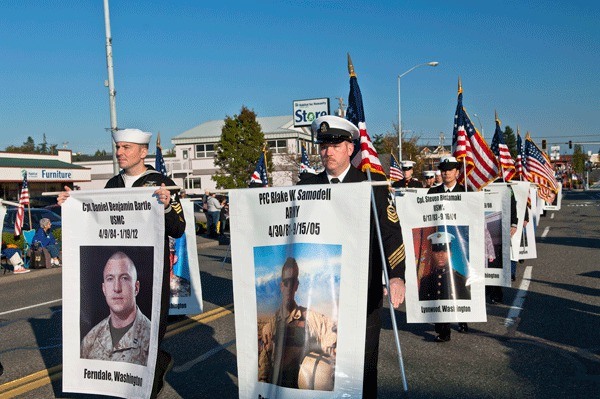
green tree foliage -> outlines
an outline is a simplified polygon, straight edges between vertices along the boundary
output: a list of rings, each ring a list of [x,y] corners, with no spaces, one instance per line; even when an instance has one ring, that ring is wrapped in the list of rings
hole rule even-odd
[[[510,126],[506,125],[503,134],[505,143],[508,147],[510,151],[512,157],[515,159],[517,158],[518,152],[516,140],[516,136],[513,130]]]
[[[20,146],[16,146],[12,145],[7,146],[5,150],[7,152],[20,153],[53,154],[57,153],[57,144],[48,144],[45,133],[43,137],[42,143],[36,145],[34,139],[29,135],[24,143]]]
[[[215,157],[215,164],[218,169],[212,179],[216,182],[217,188],[241,188],[248,187],[250,178],[262,153],[265,139],[260,125],[257,121],[255,112],[242,105],[240,113],[232,117],[228,116],[225,118],[220,140],[216,146]],[[267,154],[268,172],[271,168],[270,150]]]
[[[585,170],[586,155],[584,154],[582,146],[578,144],[574,145],[573,159],[572,157],[573,167],[574,171],[579,174],[583,174]]]

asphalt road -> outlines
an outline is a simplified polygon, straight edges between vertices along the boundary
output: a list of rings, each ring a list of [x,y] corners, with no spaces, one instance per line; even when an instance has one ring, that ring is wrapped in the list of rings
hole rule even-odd
[[[600,387],[600,191],[565,192],[561,211],[550,211],[542,218],[536,234],[538,258],[519,264],[517,280],[510,289],[504,289],[504,304],[488,306],[488,323],[470,323],[471,331],[463,335],[454,330],[450,343],[433,343],[433,324],[407,324],[403,308],[396,311],[409,392],[403,392],[388,308],[384,309],[379,368],[379,398],[579,398],[598,397]],[[62,269],[39,270],[23,275],[0,275],[0,360],[6,370],[0,378],[0,398],[81,398],[90,396],[63,394],[61,381]],[[161,398],[237,398],[237,369],[230,259],[223,260],[227,253],[227,246],[203,246],[199,252],[205,312],[199,316],[172,318],[164,346],[175,358],[175,367],[169,375]]]

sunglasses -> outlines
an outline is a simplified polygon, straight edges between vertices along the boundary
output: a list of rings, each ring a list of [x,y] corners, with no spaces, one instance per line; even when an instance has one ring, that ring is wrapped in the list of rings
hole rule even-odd
[[[447,251],[447,245],[445,244],[435,244],[433,245],[432,246],[432,251],[435,252]]]
[[[286,287],[288,287],[292,286],[298,281],[297,278],[292,277],[288,278],[282,279],[282,284]]]

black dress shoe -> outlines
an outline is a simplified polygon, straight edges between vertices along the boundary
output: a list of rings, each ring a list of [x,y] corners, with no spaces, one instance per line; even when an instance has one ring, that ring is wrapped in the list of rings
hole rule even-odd
[[[436,342],[447,342],[451,340],[450,336],[445,336],[437,335],[434,340]]]
[[[516,279],[516,275],[512,274],[511,277],[511,281],[515,281]]]
[[[467,323],[459,323],[458,327],[458,331],[462,333],[468,333],[469,329]]]
[[[503,301],[501,299],[497,298],[492,298],[491,301],[492,304],[502,304]]]

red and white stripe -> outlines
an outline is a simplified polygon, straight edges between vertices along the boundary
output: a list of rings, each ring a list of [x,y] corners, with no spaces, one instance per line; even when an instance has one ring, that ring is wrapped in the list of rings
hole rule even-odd
[[[385,173],[380,162],[376,149],[375,149],[367,132],[365,122],[359,122],[358,126],[359,130],[359,141],[360,149],[359,151],[352,160],[352,165],[364,172],[369,169],[374,173],[379,173],[385,176]]]
[[[516,171],[514,161],[511,156],[509,148],[506,144],[499,144],[498,149],[499,147],[499,162],[503,172],[504,181],[510,181],[515,175]]]
[[[469,140],[464,126],[459,126],[457,130],[457,144],[453,155],[459,160],[465,160],[466,166],[467,185],[472,189],[479,190],[486,185],[497,176],[498,170],[494,155],[483,138],[476,131]],[[461,181],[464,181],[464,176],[461,174]]]

